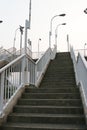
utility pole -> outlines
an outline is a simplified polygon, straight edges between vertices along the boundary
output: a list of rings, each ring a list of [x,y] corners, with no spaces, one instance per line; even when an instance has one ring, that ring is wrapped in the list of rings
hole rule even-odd
[[[67,33],[67,43],[68,53],[69,51],[69,35]]]

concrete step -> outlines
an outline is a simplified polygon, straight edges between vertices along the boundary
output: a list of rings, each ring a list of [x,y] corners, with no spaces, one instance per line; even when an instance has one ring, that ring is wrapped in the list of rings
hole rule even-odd
[[[47,78],[52,78],[53,80],[53,76],[55,79],[56,77],[59,78],[74,78],[75,80],[74,73],[70,74],[68,73],[64,73],[60,74],[52,73],[51,76],[49,72],[49,74],[46,73],[44,78],[42,79]]]
[[[76,93],[37,93],[39,94],[35,93],[24,93],[22,96],[23,98],[28,99],[28,98],[31,99],[47,99],[45,98],[52,99],[80,99],[80,94]]]
[[[50,106],[61,106],[59,107],[64,106],[66,106],[64,107],[69,106],[81,106],[82,104],[81,99],[39,99],[41,98],[37,99],[25,99],[21,98],[20,100],[19,98],[18,105],[30,105],[37,106],[35,105],[40,106],[47,106],[45,105]]]
[[[52,78],[47,79],[49,78],[47,78],[43,79],[43,82],[51,82],[49,83],[54,82],[62,82],[63,80],[63,84],[65,82],[68,82],[67,85],[70,81],[71,83],[76,81],[75,80],[73,77],[72,79],[68,78],[63,78],[65,79],[61,78],[56,77],[56,78],[52,80]]]
[[[66,84],[68,83],[62,84],[60,81],[59,83],[57,82],[52,83],[48,82],[50,83],[42,82],[40,86],[42,88],[48,88],[48,89],[52,88],[56,89],[61,87],[62,88],[68,88],[66,87],[72,88],[76,88],[76,86],[73,82],[73,85],[72,83]]]
[[[79,93],[79,88],[72,88],[68,87],[64,88],[54,88],[56,89],[52,88],[48,89],[50,88],[32,88],[26,87],[25,92],[28,93],[41,93],[39,92],[46,93]]]
[[[47,70],[47,74],[48,74],[52,71],[53,71],[52,74],[58,74],[58,73],[62,74],[65,73],[63,74],[67,73],[68,74],[73,73],[73,70],[69,70],[65,68],[64,70],[58,69],[55,68],[54,70],[51,66],[51,68]]]
[[[6,121],[11,122],[15,122],[15,123],[17,122],[21,123],[19,122],[24,123],[48,123],[52,124],[50,123],[55,124],[81,124],[79,123],[84,124],[85,124],[85,120],[83,115],[79,114],[81,115],[76,115],[72,114],[74,115],[70,114],[71,115],[63,114],[36,114],[30,113],[32,114],[25,113],[21,113],[23,114],[19,113],[15,114],[16,113],[13,113],[8,116],[8,120]]]
[[[16,105],[14,108],[13,112],[17,114],[18,113],[22,113],[20,114],[25,113],[36,113],[49,114],[53,114],[51,113],[56,114],[68,114],[66,115],[71,114],[78,114],[76,115],[81,114],[83,114],[83,108],[82,107],[72,106],[28,106],[20,105]]]
[[[59,87],[60,89],[60,87],[63,88],[69,87],[72,88],[76,88],[76,86],[75,82],[67,82],[69,83],[65,82],[64,83],[62,82],[50,82],[52,83],[48,82],[44,82],[42,81],[40,85],[40,87],[45,88],[50,88],[48,89],[53,88],[54,88],[54,89]]]
[[[58,78],[62,79],[60,78],[71,79],[75,79],[74,74],[73,75],[71,74],[58,74],[60,75],[54,74],[50,75],[50,74],[47,75],[46,73],[44,79],[47,78],[51,78],[52,80],[54,75],[54,78],[60,79]]]
[[[73,63],[72,65],[72,61],[69,61],[67,58],[66,61],[57,61],[62,59],[60,59],[52,61],[51,60],[50,67],[52,67],[55,65],[56,67],[58,65],[60,67],[64,67],[65,64],[66,66],[65,65],[66,69],[68,65],[69,66],[72,67]]]
[[[32,124],[30,123],[7,123],[9,124],[5,124],[3,130],[87,130],[87,129],[85,125],[82,125],[78,124],[80,125],[66,124],[49,124],[35,123],[37,124],[33,123]]]

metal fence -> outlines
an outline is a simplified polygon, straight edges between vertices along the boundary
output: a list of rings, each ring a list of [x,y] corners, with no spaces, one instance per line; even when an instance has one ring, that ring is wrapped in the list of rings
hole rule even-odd
[[[75,72],[76,82],[77,84],[80,88],[81,94],[83,101],[85,113],[86,116],[87,114],[87,61],[85,59],[83,54],[79,53],[78,54],[77,59],[76,59],[74,50],[73,49],[72,47],[71,49],[71,55],[73,62]]]
[[[39,83],[43,74],[47,67],[50,61],[50,60],[54,58],[56,53],[56,46],[53,51],[49,48],[39,60],[35,63],[32,59],[28,54],[24,54],[20,56],[11,62],[1,69],[0,70],[0,115],[2,115],[4,109],[5,109],[9,102],[9,100],[11,100],[15,95],[19,89],[27,84],[30,84],[38,86]]]

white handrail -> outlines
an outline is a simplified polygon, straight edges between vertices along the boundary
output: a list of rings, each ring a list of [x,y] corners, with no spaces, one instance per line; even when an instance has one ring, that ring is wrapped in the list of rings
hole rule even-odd
[[[87,115],[87,62],[84,57],[84,56],[79,53],[78,54],[77,60],[76,61],[75,54],[73,48],[71,48],[71,55],[73,62],[75,72],[76,82],[79,87],[80,85],[80,88],[82,99],[84,106],[85,115]]]
[[[73,62],[75,74],[76,83],[78,86],[78,77],[77,72],[77,68],[76,63],[77,65],[77,59],[74,52],[73,47],[70,48],[71,50],[70,54],[71,52],[71,57]]]
[[[0,112],[2,115],[3,110],[7,104],[10,99],[14,94],[20,86],[22,86],[23,83],[22,78],[23,70],[21,66],[21,63],[24,64],[22,63],[25,56],[26,55],[22,55],[22,56],[16,59],[10,63],[6,65],[6,66],[1,69],[0,70]]]
[[[1,69],[0,70],[0,112],[2,115],[3,109],[5,109],[9,101],[14,94],[15,97],[15,94],[19,89],[20,88],[25,85],[25,84],[30,83],[34,84],[35,82],[34,78],[35,76],[34,72],[35,64],[33,60],[28,56],[24,54],[23,55],[17,58],[13,61],[11,62]],[[27,75],[30,74],[29,76]]]
[[[41,58],[42,59],[39,59],[36,63],[36,74],[35,81],[35,85],[38,86],[45,72],[45,70],[46,70],[49,63],[51,59],[54,59],[56,54],[56,45],[53,50],[53,52],[51,48],[48,48],[47,50]]]
[[[1,69],[0,70],[0,115],[2,115],[3,111],[4,110],[11,99],[12,97],[13,99],[18,90],[27,84],[30,84],[38,86],[39,82],[40,84],[41,78],[42,78],[45,71],[50,61],[50,60],[54,58],[56,54],[56,46],[53,51],[52,51],[50,47],[41,58],[42,59],[39,59],[36,63],[32,60],[30,56],[26,54],[24,54],[20,56],[11,62]]]
[[[12,61],[14,57],[12,56],[14,56],[13,53],[12,53],[5,49],[2,49],[0,52],[0,60],[4,60],[2,59]],[[17,57],[16,56],[16,58],[17,58]]]
[[[36,74],[35,81],[35,85],[38,86],[40,78],[41,78],[42,75],[43,77],[44,71],[47,67],[47,66],[49,63],[51,58],[50,57],[51,51],[50,47],[41,58],[42,59],[39,59],[36,63]]]

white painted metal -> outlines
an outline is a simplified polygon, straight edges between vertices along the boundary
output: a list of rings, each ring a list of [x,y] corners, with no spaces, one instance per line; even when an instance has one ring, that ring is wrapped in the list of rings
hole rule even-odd
[[[42,77],[43,76],[46,69],[51,59],[54,59],[57,51],[55,50],[57,50],[55,45],[53,50],[50,48],[48,48],[48,49],[45,53],[41,58],[42,59],[39,59],[36,63],[36,68],[35,69],[36,71],[35,84],[37,87]]]
[[[80,86],[81,96],[82,94],[82,98],[84,105],[85,113],[87,116],[87,62],[84,57],[85,56],[79,53],[78,54],[77,58],[76,60],[75,54],[73,48],[71,48],[71,59],[72,57],[74,67],[76,80],[77,85]]]
[[[4,110],[11,99],[14,98],[15,95],[19,89],[27,84],[32,84],[38,86],[39,83],[50,61],[50,60],[54,58],[56,53],[56,45],[52,51],[50,47],[45,53],[36,63],[32,60],[30,56],[26,54],[24,54],[17,58],[1,69],[0,70],[0,115],[2,115],[3,111]]]

